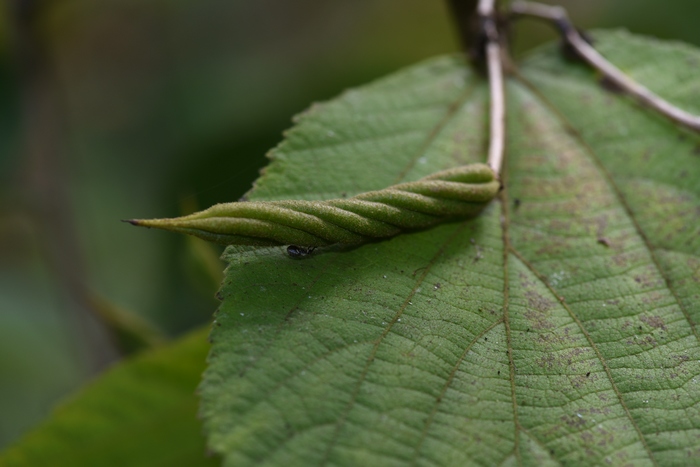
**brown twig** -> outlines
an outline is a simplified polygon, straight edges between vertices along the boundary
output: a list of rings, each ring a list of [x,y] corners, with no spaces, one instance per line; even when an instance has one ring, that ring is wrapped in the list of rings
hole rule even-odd
[[[560,32],[564,39],[584,61],[603,74],[606,78],[620,89],[634,97],[644,104],[675,122],[695,131],[700,131],[700,116],[696,116],[677,107],[655,94],[647,88],[636,82],[608,61],[585,40],[572,24],[564,8],[525,1],[514,1],[511,6],[512,15],[527,16],[544,20],[553,23]]]

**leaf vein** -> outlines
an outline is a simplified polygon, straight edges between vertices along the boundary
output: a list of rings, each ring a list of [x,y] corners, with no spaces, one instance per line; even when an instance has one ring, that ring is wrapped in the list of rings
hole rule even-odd
[[[534,266],[515,249],[511,247],[511,251],[549,290],[567,312],[571,318],[577,325],[584,336],[595,353],[605,372],[613,390],[617,397],[622,408],[635,431],[651,462],[656,466],[659,466],[641,430],[626,404],[622,393],[618,388],[613,377],[608,363],[602,354],[600,350],[579,318],[546,279]]]
[[[425,424],[419,439],[415,446],[413,456],[413,465],[417,464],[419,454],[423,444],[427,436],[428,431],[433,422],[436,413],[443,399],[445,394],[452,383],[459,367],[473,346],[485,335],[498,325],[503,323],[503,317],[487,327],[468,344],[453,366],[453,367],[440,393],[435,400],[433,408],[431,412],[426,419]]]
[[[370,367],[375,360],[379,347],[391,330],[393,326],[401,316],[411,300],[439,257],[443,254],[449,244],[453,241],[460,235],[467,225],[468,221],[464,221],[460,226],[450,237],[446,239],[424,269],[408,295],[401,306],[397,311],[393,319],[388,324],[376,341],[354,388],[351,396],[342,415],[338,419],[335,425],[334,433],[326,449],[321,465],[327,465],[331,452],[337,443],[342,426],[346,423],[349,413],[357,401],[360,389],[366,378]]]

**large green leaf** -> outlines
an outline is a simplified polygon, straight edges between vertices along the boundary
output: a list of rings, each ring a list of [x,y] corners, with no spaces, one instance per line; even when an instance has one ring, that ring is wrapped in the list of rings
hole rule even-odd
[[[695,323],[700,315],[700,138],[677,128],[667,120],[600,86],[596,74],[582,64],[567,61],[551,46],[528,58],[508,83],[508,148],[504,195],[475,220],[451,224],[346,251],[324,251],[303,260],[290,260],[280,248],[230,248],[226,254],[229,264],[214,332],[210,364],[202,384],[203,410],[210,448],[224,456],[226,465],[384,465],[549,464],[683,465],[700,463],[700,348]],[[483,160],[487,143],[487,84],[457,58],[437,58],[310,109],[272,155],[273,161],[248,198],[252,200],[337,198],[412,180],[442,169]],[[600,32],[594,36],[601,51],[635,78],[689,110],[700,113],[699,52],[681,44],[668,44],[619,32]]]
[[[195,389],[205,365],[205,359],[208,349],[207,330],[202,329],[173,344],[143,354],[114,368],[60,408],[43,424],[0,457],[0,466],[64,466],[69,467],[92,466],[208,466],[220,464],[220,460],[206,453],[200,423],[196,416],[197,404]]]

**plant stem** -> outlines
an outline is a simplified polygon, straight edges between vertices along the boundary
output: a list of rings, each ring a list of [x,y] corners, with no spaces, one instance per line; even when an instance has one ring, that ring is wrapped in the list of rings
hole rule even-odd
[[[672,120],[694,131],[700,131],[700,117],[689,113],[677,107],[658,96],[648,89],[630,78],[619,69],[609,62],[588,43],[575,28],[568,17],[566,10],[560,7],[524,1],[514,1],[511,7],[511,12],[516,15],[532,17],[549,21],[559,30],[564,39],[576,52],[586,62],[601,73],[617,87],[636,98],[642,103]]]
[[[487,163],[499,177],[503,161],[505,142],[505,97],[503,76],[502,53],[496,18],[496,0],[480,0],[477,10],[486,40],[486,57],[490,90],[490,139]]]

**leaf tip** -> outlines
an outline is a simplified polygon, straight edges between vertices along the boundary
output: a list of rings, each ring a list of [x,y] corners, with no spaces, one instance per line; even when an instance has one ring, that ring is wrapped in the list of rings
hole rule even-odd
[[[158,227],[165,228],[161,226],[162,220],[158,219],[122,219],[122,223],[123,222],[130,224],[134,226],[151,228],[152,227]]]

